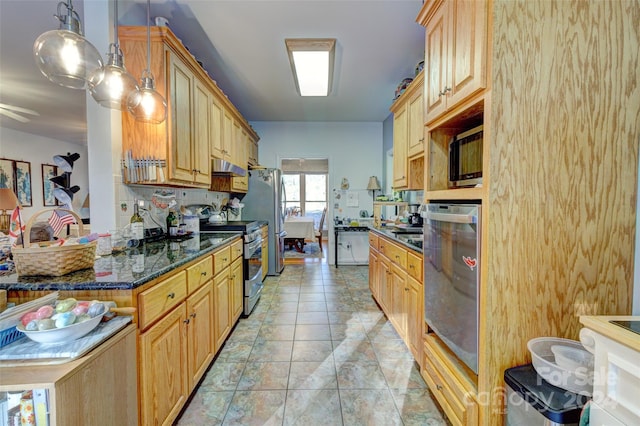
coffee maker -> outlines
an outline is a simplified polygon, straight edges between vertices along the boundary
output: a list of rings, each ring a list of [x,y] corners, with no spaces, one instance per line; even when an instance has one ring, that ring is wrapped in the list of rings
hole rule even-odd
[[[420,213],[421,211],[421,205],[417,204],[409,204],[408,207],[409,218],[408,219],[410,225],[414,227],[423,227],[423,219]]]

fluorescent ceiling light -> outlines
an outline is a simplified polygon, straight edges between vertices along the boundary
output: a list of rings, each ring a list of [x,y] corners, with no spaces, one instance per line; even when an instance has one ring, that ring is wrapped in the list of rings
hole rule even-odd
[[[333,73],[336,39],[285,39],[285,43],[287,50],[293,73],[296,87],[301,96],[327,96],[331,89]]]

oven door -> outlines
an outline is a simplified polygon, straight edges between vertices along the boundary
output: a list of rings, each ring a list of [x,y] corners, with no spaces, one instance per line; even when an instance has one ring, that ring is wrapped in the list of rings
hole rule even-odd
[[[259,298],[263,287],[262,278],[262,237],[259,235],[252,240],[244,243],[244,304],[243,311],[244,315],[249,315],[253,309]]]
[[[480,258],[480,205],[429,204],[423,215],[425,219],[423,247],[424,265],[424,306],[425,322],[470,369],[477,373],[478,345],[478,300],[480,280],[479,268]]]

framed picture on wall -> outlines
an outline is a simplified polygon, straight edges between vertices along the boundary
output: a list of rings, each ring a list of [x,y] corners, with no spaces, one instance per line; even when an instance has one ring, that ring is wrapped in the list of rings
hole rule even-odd
[[[31,177],[30,162],[20,161],[15,161],[15,179],[16,195],[22,207],[32,207]]]
[[[43,164],[41,165],[42,171],[42,177],[43,199],[43,206],[46,207],[55,206],[59,205],[59,203],[53,194],[56,184],[49,180],[58,175],[58,167],[54,165]]]
[[[15,191],[14,170],[14,161],[7,159],[0,159],[0,188],[9,188]]]

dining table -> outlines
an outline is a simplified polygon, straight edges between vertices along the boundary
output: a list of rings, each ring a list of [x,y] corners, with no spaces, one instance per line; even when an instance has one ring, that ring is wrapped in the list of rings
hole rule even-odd
[[[286,231],[285,242],[291,245],[299,252],[303,252],[305,240],[309,240],[313,241],[316,239],[315,230],[314,218],[309,216],[289,216],[285,218],[284,225],[284,230]]]

